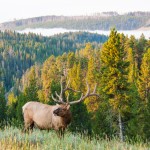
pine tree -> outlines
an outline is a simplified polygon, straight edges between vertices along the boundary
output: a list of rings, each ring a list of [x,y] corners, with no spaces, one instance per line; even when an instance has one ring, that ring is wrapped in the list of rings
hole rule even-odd
[[[137,80],[139,72],[138,63],[138,56],[139,58],[138,53],[137,46],[137,42],[134,36],[131,36],[130,39],[128,39],[126,40],[124,50],[125,48],[125,59],[129,62],[128,73],[128,80],[131,84],[135,84],[136,85]]]
[[[8,103],[7,110],[7,114],[8,120],[10,123],[11,125],[12,123],[13,122],[14,123],[12,120],[16,120],[16,110],[17,102],[17,98],[14,94],[13,92],[12,92],[8,94],[8,100],[7,105]]]
[[[92,43],[86,43],[85,48],[81,50],[80,50],[79,54],[81,55],[79,56],[85,57],[89,59],[90,59],[91,56],[93,56],[94,50],[91,44]]]
[[[51,94],[50,92],[51,92],[50,90],[53,79],[54,81],[58,81],[59,79],[60,72],[59,71],[56,64],[56,58],[54,56],[50,56],[44,63],[42,68],[42,72],[41,77],[43,89],[45,98],[44,97],[45,102],[48,102],[49,100],[49,98]]]
[[[147,44],[147,40],[145,38],[144,34],[142,34],[139,39],[138,42],[137,49],[138,47],[138,59],[139,67],[140,67],[143,53],[145,52]]]
[[[89,59],[88,64],[88,68],[86,77],[89,85],[91,89],[91,91],[94,90],[96,83],[97,85],[97,80],[96,75],[97,73],[95,61],[93,56],[90,56]],[[87,108],[89,112],[93,112],[97,111],[99,104],[98,98],[96,97],[90,97],[85,100],[85,104],[87,105]]]
[[[80,104],[72,105],[71,110],[72,114],[74,114],[72,122],[70,129],[72,131],[86,132],[86,130],[89,134],[91,131],[90,118],[88,113],[87,110],[86,105],[83,103],[78,103]],[[76,63],[75,61],[72,68],[70,68],[67,78],[70,79],[70,87],[76,90],[81,91],[81,90],[83,91],[82,77],[81,66],[80,62]],[[70,91],[69,94],[69,100],[71,101],[79,99],[81,96],[81,92],[74,92]],[[82,120],[84,121],[81,121]]]
[[[81,81],[82,83],[81,78],[81,66],[80,61],[78,64],[75,62],[72,68],[70,68],[68,75],[68,79],[72,80],[71,81],[71,85],[73,89],[80,90],[81,86]]]
[[[145,53],[143,57],[141,66],[140,75],[138,83],[139,87],[138,85],[138,90],[142,100],[146,102],[147,103],[150,98],[150,48],[149,48],[146,53]]]
[[[136,66],[135,65],[133,53],[132,48],[129,48],[127,51],[127,61],[129,61],[130,65],[129,63],[128,72],[128,80],[130,83],[134,83],[135,80],[137,76],[136,72],[137,73],[135,70],[136,70]]]
[[[118,115],[119,128],[119,132],[121,140],[123,140],[123,129],[122,120],[123,114],[128,108],[128,101],[127,94],[128,88],[127,77],[127,73],[128,61],[127,63],[124,59],[124,51],[120,43],[120,36],[115,29],[112,29],[108,41],[105,43],[101,52],[101,82],[102,90],[105,94],[109,96],[109,102],[112,107],[112,108]]]
[[[17,99],[13,92],[11,92],[10,94],[9,92],[8,99],[8,105],[13,105],[11,104],[16,103]]]
[[[140,74],[138,82],[138,90],[140,95],[141,101],[142,99],[141,106],[141,119],[142,117],[141,126],[143,127],[142,134],[145,133],[144,138],[145,136],[148,140],[149,139],[150,131],[150,120],[149,122],[150,114],[150,47],[143,56],[141,66]]]
[[[30,84],[27,88],[26,86],[25,92],[24,92],[27,99],[27,101],[39,101],[38,96],[38,92],[37,94],[38,90],[37,83],[36,79],[32,79],[31,81],[30,79]]]
[[[71,53],[68,53],[67,66],[67,68],[72,68],[74,64],[76,61],[75,54],[73,52],[69,52]]]
[[[22,109],[23,105],[28,101],[25,95],[23,94],[25,93],[21,93],[17,98],[17,102],[16,113],[17,122],[17,126],[20,126],[20,124],[23,124],[23,120]]]
[[[6,116],[6,110],[7,112],[6,107],[5,92],[2,84],[0,84],[0,121],[2,124],[4,120],[5,122]]]

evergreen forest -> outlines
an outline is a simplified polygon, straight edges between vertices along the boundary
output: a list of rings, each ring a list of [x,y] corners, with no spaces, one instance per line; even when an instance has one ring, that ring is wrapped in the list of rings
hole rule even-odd
[[[37,101],[48,104],[55,104],[51,97],[52,93],[55,97],[55,91],[60,92],[60,81],[62,74],[65,78],[66,83],[70,81],[69,87],[86,93],[86,80],[93,91],[96,83],[99,97],[90,97],[84,100],[84,102],[71,106],[71,110],[73,115],[73,119],[69,129],[69,131],[83,133],[93,136],[98,136],[104,138],[120,137],[121,141],[128,139],[147,141],[150,140],[150,39],[146,39],[143,34],[138,40],[133,36],[128,37],[123,34],[118,33],[116,29],[112,29],[109,37],[102,35],[78,32],[76,33],[68,33],[47,37],[30,33],[28,34],[20,34],[15,32],[9,31],[0,32],[0,117],[1,127],[9,124],[13,126],[22,127],[23,123],[22,106],[29,101]],[[81,97],[81,92],[77,93],[69,92],[69,101],[77,100]],[[63,97],[67,97],[68,93]]]

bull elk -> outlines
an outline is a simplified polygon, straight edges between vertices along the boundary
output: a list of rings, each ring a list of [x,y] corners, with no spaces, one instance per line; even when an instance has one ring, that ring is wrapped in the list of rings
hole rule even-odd
[[[68,87],[69,83],[69,81],[67,84],[65,88],[63,88],[63,82],[61,77],[61,81],[60,83],[61,87],[61,91],[59,95],[55,90],[56,97],[55,98],[52,94],[52,99],[59,104],[53,105],[43,104],[39,102],[35,102],[31,101],[26,103],[22,108],[23,112],[24,122],[25,131],[26,131],[33,128],[35,126],[36,126],[40,129],[44,129],[47,130],[52,129],[56,130],[60,137],[64,135],[64,131],[67,126],[71,121],[72,116],[71,113],[70,109],[70,105],[82,102],[85,99],[90,96],[98,96],[98,94],[96,94],[96,85],[92,93],[90,93],[90,88],[88,83],[86,81],[87,87],[87,91],[85,95],[82,93],[80,98],[78,100],[69,102],[69,93],[65,102],[63,96],[67,90],[70,90],[74,92],[80,92]]]

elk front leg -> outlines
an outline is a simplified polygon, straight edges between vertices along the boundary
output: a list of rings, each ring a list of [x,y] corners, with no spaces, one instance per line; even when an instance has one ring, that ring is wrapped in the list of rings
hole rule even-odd
[[[64,133],[65,129],[63,128],[62,127],[59,131],[60,133],[60,137],[63,138],[64,138]]]
[[[57,134],[60,139],[63,138],[64,138],[64,131],[66,131],[62,128],[58,130],[57,129]]]

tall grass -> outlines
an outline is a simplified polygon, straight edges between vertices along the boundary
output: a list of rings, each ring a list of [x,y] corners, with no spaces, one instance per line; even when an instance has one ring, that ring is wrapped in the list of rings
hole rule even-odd
[[[0,150],[150,150],[150,147],[148,147],[148,144],[138,143],[131,144],[127,142],[119,142],[119,140],[115,139],[109,141],[107,140],[96,138],[92,138],[92,139],[87,136],[85,136],[82,134],[73,134],[69,132],[66,132],[65,135],[64,139],[59,139],[55,131],[49,131],[51,132],[45,131],[41,131],[37,129],[34,129],[33,132],[27,133],[23,133],[20,129],[13,127],[6,127],[2,130],[0,130]]]

